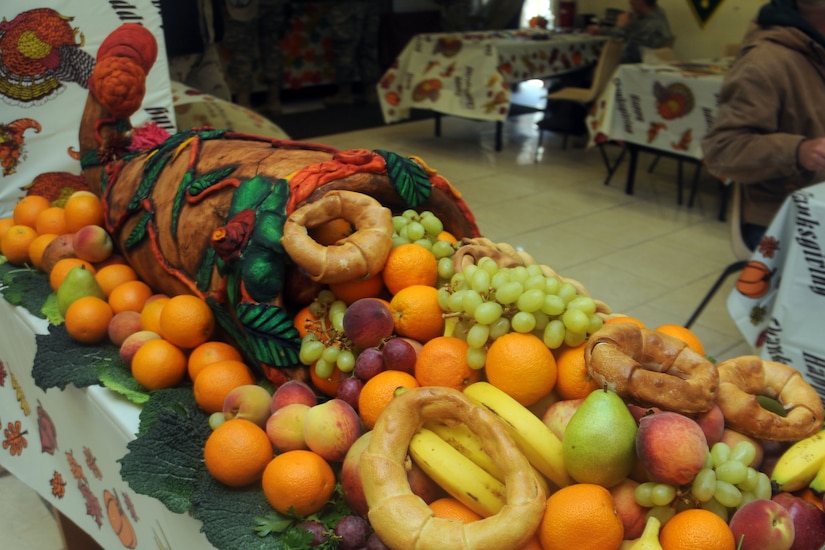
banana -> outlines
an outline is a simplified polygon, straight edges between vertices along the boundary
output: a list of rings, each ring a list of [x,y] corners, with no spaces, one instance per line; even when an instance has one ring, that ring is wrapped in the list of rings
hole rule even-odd
[[[448,424],[437,420],[425,422],[424,427],[432,431],[461,453],[494,477],[503,483],[505,479],[500,467],[496,465],[488,453],[484,450],[481,438],[476,434],[465,424],[460,422]],[[547,496],[551,494],[549,485],[544,475],[534,468],[534,472],[539,485]]]
[[[418,466],[432,479],[449,494],[483,517],[497,514],[506,503],[505,485],[499,481],[458,451],[432,431],[422,427],[412,439],[409,446],[409,454]]]
[[[825,463],[824,461],[817,473],[813,479],[809,484],[810,488],[819,493],[825,492]]]
[[[790,492],[801,489],[813,482],[825,463],[825,432],[818,433],[796,442],[781,455],[774,468],[771,477],[778,490]]]
[[[573,484],[564,464],[561,441],[539,418],[509,395],[488,382],[477,382],[465,388],[464,392],[470,399],[491,411],[504,422],[515,442],[533,466],[559,488]]]

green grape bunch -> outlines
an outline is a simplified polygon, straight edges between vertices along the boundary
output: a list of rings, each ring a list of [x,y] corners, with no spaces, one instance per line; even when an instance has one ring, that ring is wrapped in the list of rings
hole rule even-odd
[[[756,447],[750,441],[738,441],[732,449],[726,442],[716,442],[708,452],[703,467],[689,484],[677,487],[652,481],[642,483],[637,486],[635,492],[636,503],[650,509],[647,514],[655,516],[663,523],[680,510],[692,508],[700,508],[713,512],[726,521],[742,506],[754,500],[771,498],[772,488],[769,476],[750,465],[757,453]]]
[[[302,340],[299,352],[299,359],[301,363],[308,366],[314,364],[316,372],[321,378],[327,378],[331,376],[336,368],[345,373],[352,372],[355,366],[356,350],[354,344],[346,335],[343,328],[343,317],[347,307],[345,302],[337,298],[331,290],[325,289],[319,292],[317,297],[309,306],[309,313],[317,319],[312,325],[307,327],[307,333]]]

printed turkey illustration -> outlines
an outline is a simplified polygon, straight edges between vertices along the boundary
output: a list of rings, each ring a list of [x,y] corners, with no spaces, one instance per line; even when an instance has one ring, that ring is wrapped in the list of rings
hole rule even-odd
[[[695,103],[692,91],[685,85],[681,83],[677,83],[671,84],[666,87],[657,82],[655,82],[653,91],[656,102],[657,110],[661,117],[666,120],[671,120],[683,117],[691,112]]]

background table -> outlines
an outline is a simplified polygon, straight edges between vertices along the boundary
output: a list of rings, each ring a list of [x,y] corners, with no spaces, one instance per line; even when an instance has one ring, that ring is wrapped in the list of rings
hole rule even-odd
[[[821,222],[825,219],[825,182],[817,185],[800,190],[790,196],[776,215],[759,246],[744,269],[727,301],[729,312],[748,343],[765,359],[781,362],[796,367],[825,400],[825,340],[822,335],[825,324],[825,230]]]
[[[688,204],[692,205],[702,158],[701,141],[713,124],[718,107],[718,96],[731,59],[721,59],[711,62],[676,62],[661,65],[627,64],[620,65],[607,87],[599,97],[587,120],[592,146],[616,141],[624,144],[631,154],[626,183],[626,192],[632,195],[639,152],[644,151],[698,163]],[[679,202],[681,205],[681,165],[680,161],[679,190]]]
[[[526,31],[486,31],[470,33],[428,33],[416,35],[406,46],[382,77],[377,87],[380,105],[386,123],[397,122],[409,118],[411,109],[422,109],[479,120],[504,122],[511,107],[511,84],[535,78],[547,78],[586,68],[596,63],[604,38],[580,34],[567,34]],[[500,149],[500,126],[497,130],[497,150]]]

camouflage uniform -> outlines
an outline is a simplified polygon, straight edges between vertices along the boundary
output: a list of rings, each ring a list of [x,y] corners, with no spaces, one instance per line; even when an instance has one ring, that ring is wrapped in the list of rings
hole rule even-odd
[[[626,42],[623,49],[620,61],[624,63],[638,63],[642,61],[642,47],[653,49],[663,47],[674,38],[665,13],[660,7],[656,6],[649,14],[642,16],[634,14],[630,23],[623,27],[616,27],[609,30],[604,34],[617,38],[623,38]]]
[[[359,1],[334,1],[326,14],[330,25],[331,41],[334,57],[333,64],[335,68],[336,81],[344,93],[349,92],[345,89],[360,77],[360,81],[368,88],[375,84],[379,78],[378,43],[380,16],[378,0],[363,0]]]
[[[237,0],[227,0],[227,15],[224,43],[230,54],[227,71],[233,92],[237,95],[248,95],[254,88],[253,76],[258,68],[264,82],[273,93],[281,88],[284,66],[283,52],[280,43],[286,29],[288,0],[253,0],[245,2]]]

